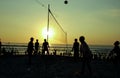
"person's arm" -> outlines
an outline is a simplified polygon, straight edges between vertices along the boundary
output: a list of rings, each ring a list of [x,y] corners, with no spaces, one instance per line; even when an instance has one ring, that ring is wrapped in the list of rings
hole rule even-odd
[[[110,56],[114,54],[114,49],[112,49],[109,54],[108,56]]]
[[[84,57],[83,56],[83,48],[81,44],[80,46],[80,56]]]
[[[32,42],[32,48],[33,52],[35,49],[34,48],[34,44]]]
[[[50,48],[48,41],[47,43],[47,48]]]
[[[73,43],[72,52],[74,49],[74,45]]]
[[[44,42],[42,45],[42,49],[44,49]]]

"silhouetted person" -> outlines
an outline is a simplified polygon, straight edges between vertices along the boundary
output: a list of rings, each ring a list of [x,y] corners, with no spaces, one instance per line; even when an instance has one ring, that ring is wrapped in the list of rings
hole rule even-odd
[[[78,61],[79,57],[79,41],[78,43],[77,39],[75,39],[73,45],[72,51],[74,51],[74,61]]]
[[[33,42],[34,38],[32,36],[30,39],[30,43],[29,41],[27,50],[28,54],[28,62],[30,66],[31,64],[31,60],[32,54],[34,50],[34,47]]]
[[[114,55],[112,54],[116,54],[116,56],[114,60],[114,63],[117,63],[115,64],[120,63],[120,47],[119,46],[120,42],[119,41],[115,41],[114,43],[114,47],[110,53],[109,56]]]
[[[85,37],[83,36],[82,35],[79,39],[79,40],[81,43],[80,48],[80,52],[82,55],[83,56],[83,60],[81,61],[83,61],[82,65],[82,69],[81,73],[84,74],[85,69],[85,65],[87,65],[88,69],[90,74],[92,74],[91,67],[90,63],[92,58],[92,54],[89,48],[89,47],[85,41]]]
[[[2,51],[1,50],[2,43],[0,38],[0,56]]]
[[[48,55],[49,55],[49,49],[48,51],[49,45],[49,44],[46,40],[45,38],[44,41],[42,45],[43,52],[42,53],[44,56],[45,52],[46,50]]]
[[[39,44],[38,39],[36,39],[35,46],[35,56],[38,52],[39,48]]]

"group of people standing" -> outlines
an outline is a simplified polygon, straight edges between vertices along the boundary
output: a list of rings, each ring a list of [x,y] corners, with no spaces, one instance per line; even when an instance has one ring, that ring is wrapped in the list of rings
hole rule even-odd
[[[72,51],[73,49],[74,53],[74,60],[77,61],[78,61],[79,57],[79,54],[80,56],[81,55],[83,63],[82,64],[82,69],[81,73],[84,73],[85,66],[86,64],[88,68],[90,73],[91,73],[91,68],[90,64],[92,57],[92,52],[91,52],[89,47],[87,43],[85,41],[85,37],[84,36],[80,36],[79,40],[81,44],[80,45],[77,39],[74,40]],[[79,50],[80,51],[80,55],[79,52]]]
[[[90,73],[92,72],[90,62],[91,64],[92,56],[93,58],[92,53],[88,45],[85,40],[85,37],[84,36],[80,36],[79,39],[79,43],[77,38],[75,39],[73,44],[72,51],[74,51],[74,60],[75,62],[79,60],[79,56],[82,57],[82,69],[81,73],[84,73],[85,67],[86,66],[87,66]],[[31,66],[31,62],[32,54],[36,54],[35,55],[39,52],[40,46],[39,41],[38,43],[38,39],[36,39],[35,45],[33,41],[35,40],[33,39],[35,38],[31,37],[29,42],[28,45],[27,50],[28,54],[28,58],[29,58],[28,62]],[[115,41],[114,43],[114,47],[109,54],[108,57],[112,57],[115,53],[115,60],[114,58],[115,62],[116,63],[120,63],[120,50],[119,46],[120,42],[119,41]],[[45,38],[44,41],[42,45],[42,53],[44,56],[45,52],[45,50],[48,56],[49,54],[49,44]],[[1,52],[1,45],[2,47],[1,38],[0,40],[0,54]]]
[[[34,39],[35,38],[31,37],[29,43],[28,44],[27,53],[28,51],[29,60],[29,64],[31,64],[31,58],[33,53],[36,55],[38,53],[40,46],[39,41],[38,43],[38,39],[36,39],[35,45],[35,49],[34,46],[34,42],[33,44]],[[49,55],[49,49],[48,51],[49,44],[46,40],[45,38],[44,41],[42,45],[42,54],[46,54],[45,53],[46,50],[48,55]]]
[[[92,59],[93,56],[91,51],[88,45],[85,41],[85,37],[83,36],[82,35],[79,39],[79,40],[81,44],[80,45],[77,39],[74,40],[72,51],[74,51],[74,60],[77,61],[78,61],[80,55],[82,58],[82,69],[81,73],[84,73],[85,66],[86,64],[90,73],[92,72],[90,63]],[[115,41],[114,43],[114,47],[110,52],[108,56],[109,57],[113,57],[114,55],[114,59],[113,60],[115,64],[116,64],[120,63],[120,47],[119,46],[120,42],[119,41]]]

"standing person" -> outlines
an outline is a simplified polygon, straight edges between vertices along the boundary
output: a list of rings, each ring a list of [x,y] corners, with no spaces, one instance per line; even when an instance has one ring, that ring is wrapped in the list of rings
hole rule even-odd
[[[42,46],[43,51],[42,54],[46,54],[45,53],[46,50],[48,55],[49,55],[49,49],[48,51],[49,45],[49,44],[46,40],[45,38]]]
[[[75,39],[73,45],[72,51],[74,51],[74,61],[78,61],[79,57],[79,43],[77,39]]]
[[[82,54],[83,58],[82,62],[83,61],[82,65],[82,69],[81,73],[84,74],[85,66],[86,64],[90,73],[91,74],[92,74],[91,67],[90,63],[92,58],[92,54],[89,48],[89,47],[85,41],[85,37],[83,36],[82,35],[79,39],[80,43],[81,41],[80,50],[81,55]]]
[[[0,40],[0,56],[1,54],[1,49],[2,43],[0,38]]]
[[[30,39],[30,43],[29,41],[27,50],[28,54],[28,62],[30,66],[31,64],[31,60],[32,54],[34,50],[34,45],[33,44],[34,38],[32,36]]]
[[[119,41],[115,41],[114,43],[114,47],[110,53],[109,56],[114,55],[112,54],[116,54],[116,56],[113,62],[116,64],[120,63],[120,50],[119,46],[120,42]]]
[[[35,56],[38,52],[39,48],[39,44],[38,39],[36,39],[35,46]]]

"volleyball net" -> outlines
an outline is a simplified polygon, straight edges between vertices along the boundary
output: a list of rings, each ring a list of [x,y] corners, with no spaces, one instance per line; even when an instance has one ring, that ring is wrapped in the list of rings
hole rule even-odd
[[[67,44],[67,34],[62,27],[55,17],[50,9],[48,9],[49,16],[48,14],[49,18],[48,16],[49,20],[47,21],[50,23],[48,24],[49,26],[48,32],[50,33],[48,36],[48,41],[54,44]]]

